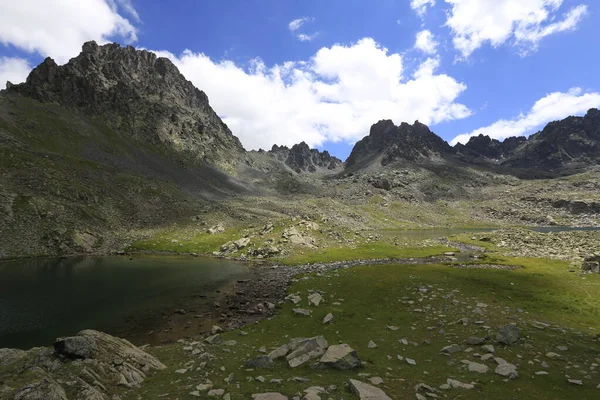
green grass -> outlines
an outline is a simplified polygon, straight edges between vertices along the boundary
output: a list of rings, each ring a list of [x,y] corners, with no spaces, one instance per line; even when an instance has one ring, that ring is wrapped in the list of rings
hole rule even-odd
[[[282,263],[288,265],[295,265],[320,262],[346,261],[358,259],[406,258],[419,258],[437,255],[450,251],[456,250],[442,245],[427,247],[409,247],[395,246],[390,243],[378,242],[360,244],[356,248],[340,247],[336,247],[311,250],[306,250],[300,253],[285,258]]]
[[[243,236],[239,230],[226,230],[225,232],[217,234],[211,234],[204,232],[209,226],[198,228],[202,232],[194,232],[190,233],[185,230],[169,230],[157,233],[152,237],[148,239],[136,242],[126,250],[131,251],[181,252],[204,254],[208,254],[219,250],[221,245],[232,240],[236,240]],[[172,241],[177,239],[177,243]]]
[[[249,336],[239,336],[236,331],[224,334],[222,339],[238,341],[229,354],[222,345],[208,346],[208,350],[217,357],[204,369],[181,376],[172,372],[194,358],[182,351],[183,344],[168,345],[149,350],[169,366],[169,370],[150,377],[141,391],[149,398],[168,392],[171,397],[186,398],[192,387],[210,378],[217,388],[224,388],[236,399],[248,399],[252,393],[279,391],[290,397],[308,387],[336,385],[338,389],[324,398],[353,398],[343,386],[350,377],[366,381],[359,373],[382,377],[385,382],[383,389],[392,399],[414,398],[414,385],[424,383],[437,387],[449,377],[465,382],[476,382],[477,388],[471,391],[455,389],[446,393],[450,398],[473,399],[505,399],[509,398],[538,399],[596,399],[599,393],[595,387],[600,381],[596,373],[591,380],[584,377],[590,373],[589,366],[600,353],[600,344],[587,335],[575,335],[567,329],[572,328],[595,335],[600,327],[600,298],[577,289],[586,282],[590,293],[600,293],[600,276],[589,276],[584,280],[565,271],[563,264],[544,260],[506,259],[499,262],[519,263],[526,268],[514,271],[453,269],[445,265],[394,265],[368,266],[330,272],[322,277],[311,276],[294,284],[289,291],[301,293],[304,308],[308,289],[325,290],[326,303],[314,309],[312,317],[293,317],[291,304],[284,304],[274,318],[246,328]],[[273,370],[246,371],[245,361],[258,354],[259,346],[275,347],[286,343],[293,337],[309,337],[323,334],[331,344],[341,342],[350,344],[367,364],[364,369],[352,371],[314,370],[307,366],[292,369],[280,361]],[[461,352],[448,357],[438,354],[441,348],[451,343],[462,343],[467,337],[493,335],[498,327],[510,322],[518,322],[525,340],[519,344],[509,347],[496,346],[496,355],[518,365],[519,379],[505,383],[493,373],[494,361],[482,362],[471,353]],[[471,373],[459,367],[463,359],[485,363],[492,369],[486,374]],[[550,361],[543,356],[558,345],[568,345],[568,361]],[[531,326],[531,320],[558,323],[565,331],[539,330]],[[481,301],[489,305],[485,316],[476,315],[471,311]],[[567,384],[566,373],[575,379],[583,379],[585,386],[579,387]],[[411,366],[395,358],[397,354],[415,359],[418,366]],[[222,380],[233,372],[240,389],[233,385],[227,386]],[[334,314],[334,323],[325,327],[320,321],[329,312]],[[286,380],[296,376],[310,378],[310,383],[294,383]],[[268,382],[247,382],[246,377],[263,375]],[[426,296],[421,296],[416,287],[432,284]],[[453,324],[461,317],[468,317],[472,323],[466,326]],[[405,346],[397,342],[401,337],[420,344]],[[478,319],[484,319],[489,331],[474,323]],[[269,384],[271,378],[284,379],[281,385]],[[367,349],[368,340],[376,341],[378,348]],[[410,298],[416,304],[410,305],[401,302],[402,298]],[[535,360],[546,361],[551,366],[545,369]],[[551,372],[548,376],[534,376],[540,370]],[[387,325],[399,326],[399,331],[386,330]],[[423,313],[412,312],[417,307],[427,311]],[[128,399],[139,395],[134,391]]]

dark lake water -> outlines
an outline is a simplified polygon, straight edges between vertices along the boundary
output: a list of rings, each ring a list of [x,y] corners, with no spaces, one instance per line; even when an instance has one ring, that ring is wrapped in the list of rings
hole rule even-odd
[[[91,257],[76,259],[31,259],[0,263],[0,347],[26,348],[51,345],[56,337],[75,334],[82,329],[93,329],[118,333],[126,337],[133,336],[140,331],[157,330],[171,333],[174,322],[185,323],[186,316],[174,313],[174,309],[186,309],[188,319],[194,317],[190,313],[201,310],[203,305],[212,304],[231,283],[248,277],[249,272],[247,266],[241,263],[214,259],[171,256],[136,256],[131,260],[127,257]]]

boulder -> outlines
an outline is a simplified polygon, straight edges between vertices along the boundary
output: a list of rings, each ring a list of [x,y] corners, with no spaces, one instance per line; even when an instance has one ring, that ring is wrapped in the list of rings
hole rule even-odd
[[[250,368],[257,368],[261,369],[272,368],[273,366],[273,359],[266,355],[260,355],[248,361],[246,365]]]
[[[460,346],[457,344],[453,344],[442,348],[440,352],[443,354],[451,354],[459,352],[463,351],[462,350],[461,346]]]
[[[494,372],[499,375],[508,379],[516,379],[520,376],[519,375],[517,371],[517,367],[515,365],[508,363],[503,363],[499,365],[498,365],[495,370]]]
[[[314,306],[318,306],[323,300],[323,298],[321,294],[315,292],[309,295],[308,298],[309,305]]]
[[[211,227],[207,229],[207,233],[212,234],[216,234],[224,232],[225,230],[223,226],[219,224]]]
[[[484,344],[487,340],[486,338],[473,337],[469,337],[466,341],[467,344],[472,346]]]
[[[268,354],[268,357],[273,360],[284,357],[287,355],[290,350],[289,346],[286,344],[284,345],[279,347]]]
[[[328,324],[332,323],[333,319],[333,315],[332,313],[328,313],[324,318],[323,320],[323,324]]]
[[[54,345],[55,352],[60,355],[70,358],[80,358],[85,359],[92,358],[93,354],[96,350],[96,342],[93,337],[85,336],[75,336],[71,337],[59,338],[55,340]]]
[[[267,392],[269,393],[253,394],[251,399],[256,400],[288,400],[288,397],[276,392]]]
[[[327,340],[322,336],[312,337],[314,338],[302,339],[297,339],[293,340],[287,345],[291,352],[286,357],[291,368],[294,368],[303,364],[311,359],[316,358],[324,354],[327,348],[328,344]]]
[[[499,343],[507,345],[513,345],[519,340],[520,336],[520,329],[516,326],[512,324],[508,324],[500,328],[499,332],[497,333],[496,340]]]
[[[333,345],[329,347],[316,366],[321,367],[343,370],[357,368],[362,366],[361,362],[357,355],[356,351],[347,344],[342,344],[338,345]]]
[[[303,309],[299,308],[295,308],[292,310],[296,316],[309,316],[312,314],[312,310]]]
[[[469,362],[468,365],[468,370],[471,372],[483,373],[487,373],[489,371],[489,367],[487,365],[474,362]]]
[[[587,271],[589,271],[595,273],[600,273],[600,255],[593,255],[595,256],[586,257],[583,262],[582,265],[582,270]]]
[[[233,243],[236,247],[237,250],[239,250],[243,249],[249,245],[250,243],[250,238],[242,238],[233,242]]]
[[[391,398],[385,394],[382,390],[376,387],[362,382],[354,379],[350,379],[348,383],[350,390],[358,396],[360,400],[391,400]]]
[[[447,385],[448,385],[452,388],[458,388],[465,389],[469,389],[469,390],[474,388],[474,385],[461,382],[460,381],[448,378],[447,381]]]

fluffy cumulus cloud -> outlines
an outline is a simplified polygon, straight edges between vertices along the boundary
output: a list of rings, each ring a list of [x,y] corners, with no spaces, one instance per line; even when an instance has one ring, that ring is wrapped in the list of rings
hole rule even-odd
[[[446,24],[452,31],[454,47],[461,53],[463,59],[469,57],[473,52],[485,44],[489,44],[495,47],[507,43],[517,46],[523,55],[536,49],[540,40],[547,36],[557,33],[575,29],[580,21],[587,12],[587,6],[582,4],[565,11],[560,10],[564,0],[444,0],[451,5]]]
[[[416,38],[414,47],[419,50],[427,54],[431,55],[436,53],[437,51],[438,42],[435,39],[433,34],[428,30],[422,30],[416,34]]]
[[[420,17],[424,17],[429,7],[431,7],[435,6],[435,0],[411,0],[410,6]]]
[[[95,40],[101,43],[107,42],[112,37],[117,37],[129,42],[137,41],[136,29],[129,20],[119,14],[120,8],[136,19],[140,19],[132,5],[130,0],[17,0],[3,6],[0,15],[0,43],[14,46],[24,51],[52,57],[59,63],[63,63],[80,52],[82,43],[91,40]]]
[[[480,134],[487,135],[493,138],[501,140],[511,136],[520,136],[533,133],[541,128],[546,124],[552,121],[563,119],[571,115],[581,115],[591,108],[595,108],[600,107],[600,93],[596,92],[585,92],[580,88],[573,88],[566,92],[555,92],[549,94],[537,101],[529,111],[525,114],[520,114],[517,118],[510,120],[500,120],[486,127],[479,128],[470,133],[459,135],[452,140],[450,144],[465,143],[472,137]]]
[[[268,67],[258,58],[247,69],[228,61],[215,62],[204,54],[187,51],[179,56],[164,52],[159,53],[170,58],[180,69],[182,73],[198,87],[206,92],[213,107],[248,149],[269,148],[274,144],[292,145],[304,140],[313,147],[328,141],[354,142],[367,134],[371,125],[381,119],[392,119],[397,123],[417,120],[429,124],[467,117],[471,113],[467,107],[457,102],[457,98],[467,87],[448,75],[438,73],[439,59],[428,58],[412,73],[405,71],[401,54],[391,52],[368,37],[350,45],[337,45],[322,48],[308,60],[289,62]]]
[[[9,81],[14,84],[24,82],[31,69],[31,67],[27,61],[23,59],[19,58],[4,57],[0,57],[0,89],[4,89],[4,86],[8,80]]]

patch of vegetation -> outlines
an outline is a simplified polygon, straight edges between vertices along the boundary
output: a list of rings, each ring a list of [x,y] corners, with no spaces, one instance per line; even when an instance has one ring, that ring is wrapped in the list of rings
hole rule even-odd
[[[327,396],[336,399],[352,397],[343,386],[349,378],[367,381],[368,377],[378,376],[384,379],[383,390],[393,398],[413,398],[415,384],[426,383],[436,388],[450,378],[477,385],[473,390],[453,389],[447,393],[451,398],[472,399],[507,399],[507,393],[519,393],[519,398],[535,399],[593,399],[597,397],[596,380],[583,377],[600,353],[600,344],[589,336],[572,332],[571,328],[594,334],[600,329],[600,299],[575,288],[575,281],[560,262],[522,259],[496,259],[489,262],[519,263],[525,267],[521,270],[455,269],[445,265],[395,265],[367,266],[329,272],[319,277],[310,275],[291,286],[290,292],[300,294],[304,301],[299,305],[306,308],[306,296],[310,290],[324,290],[326,302],[313,310],[311,317],[294,317],[291,304],[283,304],[276,317],[246,328],[247,337],[235,332],[223,333],[222,340],[236,340],[235,346],[208,345],[207,350],[216,357],[204,368],[191,368],[186,375],[175,375],[174,370],[201,363],[182,349],[186,345],[180,343],[149,349],[170,368],[149,378],[142,390],[147,398],[169,393],[171,397],[185,397],[198,384],[210,379],[216,388],[223,388],[235,399],[247,399],[254,393],[277,391],[291,396],[310,386],[338,386]],[[244,362],[259,354],[258,349],[264,345],[268,350],[286,343],[293,337],[310,337],[323,334],[330,344],[349,343],[367,365],[362,369],[351,371],[315,370],[306,365],[292,370],[282,359],[272,370],[248,370]],[[461,344],[465,350],[469,346],[463,343],[470,336],[479,337],[494,336],[499,326],[516,321],[524,338],[519,344],[507,347],[497,345],[495,355],[517,365],[520,378],[506,382],[494,373],[495,361],[481,361],[474,353],[482,353],[476,345],[471,352],[461,352],[448,356],[439,355],[440,350],[451,343]],[[489,365],[490,371],[484,374],[470,372],[461,365],[464,359]],[[549,360],[544,354],[559,345],[567,345],[569,349],[563,353],[568,361]],[[562,329],[538,329],[532,326],[533,321],[559,323]],[[600,275],[588,278],[590,294],[600,289]],[[584,380],[584,387],[570,385],[565,376]],[[332,325],[324,325],[321,320],[330,311],[334,317]],[[298,375],[311,381],[299,384],[290,380]],[[418,365],[411,366],[398,356],[413,358]],[[223,380],[232,373],[236,382],[228,385]],[[474,312],[480,303],[484,303],[482,315]],[[468,325],[456,324],[463,317],[470,319]],[[535,371],[547,370],[550,375],[536,376]],[[265,377],[266,383],[246,379]],[[375,349],[367,346],[371,339],[378,345]],[[404,337],[410,342],[407,346],[398,341]],[[273,378],[282,380],[280,384],[268,382]],[[385,328],[391,325],[399,328],[395,331]],[[139,394],[134,392],[128,398],[134,399]]]
[[[290,265],[295,265],[320,262],[347,261],[358,259],[406,258],[420,258],[439,255],[445,252],[454,251],[456,250],[445,246],[417,247],[403,247],[383,242],[362,243],[355,248],[341,247],[333,247],[324,249],[306,250],[300,253],[290,256],[283,260],[283,264]]]

